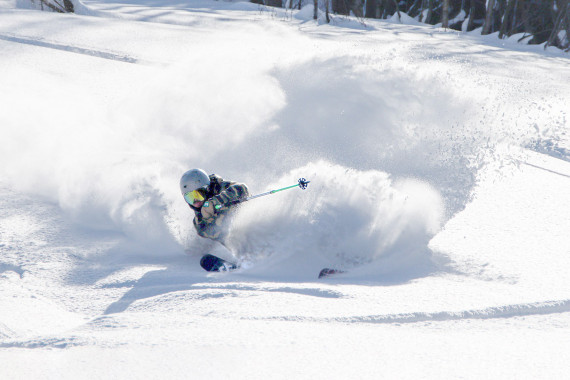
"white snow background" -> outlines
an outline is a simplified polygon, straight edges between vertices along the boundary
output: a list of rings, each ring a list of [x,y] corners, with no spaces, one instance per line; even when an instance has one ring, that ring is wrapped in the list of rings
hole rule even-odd
[[[27,9],[24,1],[1,0],[0,9],[0,379],[167,378],[171,379],[472,378],[567,378],[570,359],[570,147],[568,125],[570,106],[570,66],[567,52],[487,37],[422,25],[406,17],[387,21],[334,17],[332,24],[312,20],[312,7],[297,11],[269,8],[245,2],[202,1],[84,1],[77,14],[63,15]],[[292,189],[245,203],[233,221],[233,256],[244,268],[228,274],[207,274],[197,264],[205,252],[228,254],[196,236],[191,222],[193,215],[179,193],[178,182],[182,173],[194,166],[246,184],[254,194],[294,184],[302,176],[311,181],[308,190]],[[341,268],[348,272],[318,281],[316,276],[323,267]]]

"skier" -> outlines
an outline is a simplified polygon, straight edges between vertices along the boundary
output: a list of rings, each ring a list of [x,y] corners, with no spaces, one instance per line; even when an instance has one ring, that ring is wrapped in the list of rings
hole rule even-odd
[[[215,174],[209,175],[202,169],[193,169],[184,173],[180,181],[180,187],[183,197],[195,214],[193,222],[198,234],[202,237],[211,239],[225,246],[228,235],[231,214],[239,202],[249,196],[249,190],[245,184],[229,181],[225,181],[219,176]],[[229,264],[223,260],[212,255],[205,255],[200,262],[201,266],[208,271],[219,271],[224,264]],[[230,264],[230,268],[235,270],[235,265]]]

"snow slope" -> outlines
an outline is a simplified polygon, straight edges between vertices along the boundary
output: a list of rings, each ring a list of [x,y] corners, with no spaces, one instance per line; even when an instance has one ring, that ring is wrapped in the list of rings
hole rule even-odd
[[[565,273],[570,266],[570,147],[567,122],[570,100],[570,67],[565,53],[420,25],[335,18],[332,26],[312,21],[310,6],[300,11],[274,10],[243,2],[196,1],[191,3],[86,1],[80,15],[61,15],[17,8],[6,0],[0,8],[0,123],[2,134],[0,160],[0,378],[17,378],[564,378],[569,357],[570,295]],[[227,275],[205,274],[197,264],[202,254],[218,249],[194,235],[190,212],[178,192],[179,175],[193,166],[247,183],[254,194],[295,183],[300,176],[312,180],[308,190],[291,190],[244,204],[234,221],[232,249],[245,268]],[[348,269],[348,273],[320,281],[315,277],[324,265]]]

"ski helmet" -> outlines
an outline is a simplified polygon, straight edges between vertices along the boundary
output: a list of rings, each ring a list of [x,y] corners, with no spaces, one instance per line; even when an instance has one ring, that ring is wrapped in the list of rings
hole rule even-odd
[[[210,179],[208,175],[204,170],[200,169],[193,169],[184,173],[180,180],[180,187],[182,195],[194,190],[202,189],[206,190],[210,183]]]

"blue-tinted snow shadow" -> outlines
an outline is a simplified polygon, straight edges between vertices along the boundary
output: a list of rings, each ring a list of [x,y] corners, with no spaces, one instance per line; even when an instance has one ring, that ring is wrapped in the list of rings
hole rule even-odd
[[[10,264],[0,263],[0,275],[4,272],[12,271],[16,273],[21,277],[19,278],[23,278],[24,274],[27,271],[20,266],[12,265]]]
[[[351,265],[343,264],[339,265],[331,264],[320,255],[309,252],[305,254],[299,253],[283,257],[268,257],[253,265],[250,269],[233,274],[227,279],[242,282],[255,281],[278,284],[280,283],[317,284],[335,285],[333,284],[376,286],[389,286],[406,284],[415,280],[444,273],[457,273],[451,265],[449,258],[420,245],[416,244],[416,248],[403,244],[398,244],[383,253],[382,256],[366,263]],[[321,278],[317,278],[323,268],[337,269],[343,272]]]
[[[174,267],[170,266],[165,269],[151,270],[137,280],[106,285],[102,287],[124,287],[130,289],[124,293],[122,297],[109,305],[105,310],[103,314],[119,313],[124,311],[134,302],[140,300],[162,295],[191,289],[192,285],[200,280],[199,276],[193,275],[184,266],[180,267]]]
[[[64,277],[66,284],[91,287],[101,289],[123,289],[124,293],[104,309],[103,314],[110,314],[123,312],[135,302],[178,292],[199,292],[193,295],[198,299],[206,299],[243,294],[247,297],[251,292],[290,293],[311,297],[340,298],[342,294],[333,290],[321,289],[318,285],[312,286],[305,283],[316,281],[318,270],[317,266],[314,274],[304,271],[304,276],[297,277],[292,273],[282,269],[281,276],[274,278],[272,273],[277,273],[281,270],[278,266],[274,272],[270,271],[260,276],[254,273],[262,273],[266,266],[271,264],[271,260],[262,262],[256,270],[244,268],[232,273],[209,273],[200,268],[199,261],[204,253],[199,250],[191,254],[185,253],[183,247],[169,241],[140,244],[134,243],[133,239],[114,231],[93,230],[77,226],[69,226],[67,233],[77,238],[81,237],[82,244],[100,247],[95,251],[87,249],[82,255],[73,256],[74,264]],[[20,273],[22,269],[12,266],[1,266],[1,270],[12,270]],[[141,276],[137,275],[137,271],[147,271]]]
[[[199,300],[223,297],[250,296],[252,292],[263,293],[286,293],[318,298],[341,298],[345,296],[342,291],[332,288],[336,284],[347,284],[367,286],[388,286],[406,283],[418,278],[429,276],[445,270],[440,261],[434,260],[431,253],[423,251],[406,252],[407,247],[400,245],[387,252],[384,257],[370,264],[350,269],[345,273],[318,280],[318,274],[324,264],[322,259],[309,252],[283,257],[267,257],[252,265],[229,273],[207,273],[199,265],[201,254],[186,254],[181,250],[169,250],[160,253],[152,249],[138,247],[124,243],[90,257],[77,259],[75,267],[67,274],[66,283],[73,285],[81,284],[106,289],[116,288],[126,290],[121,296],[106,307],[102,314],[111,314],[124,312],[135,302],[179,292],[195,292],[192,297]],[[126,270],[144,268],[148,271],[138,278],[121,279],[120,273]],[[117,273],[117,280],[112,280]]]
[[[226,273],[208,274],[204,271],[196,274],[195,267],[191,269],[186,266],[170,266],[166,268],[147,272],[139,280],[107,285],[103,287],[131,287],[128,291],[124,293],[122,297],[108,306],[103,314],[110,314],[123,312],[136,301],[178,292],[200,292],[195,298],[201,300],[231,296],[238,296],[242,292],[247,297],[251,292],[272,293],[289,293],[312,297],[329,298],[339,298],[344,297],[342,293],[334,290],[322,289],[317,286],[308,287],[304,286],[297,287],[289,281],[286,286],[274,281],[261,284],[259,280],[253,279],[245,273],[238,274]]]
[[[271,259],[251,268],[241,268],[236,271],[227,273],[209,273],[203,270],[199,264],[201,253],[187,254],[181,250],[165,252],[164,256],[152,255],[140,247],[138,251],[132,247],[128,248],[125,244],[122,248],[116,247],[96,259],[97,265],[92,260],[85,269],[78,266],[70,278],[81,276],[81,281],[87,280],[91,284],[101,288],[123,288],[128,289],[119,299],[113,302],[105,309],[104,314],[110,314],[123,312],[137,301],[179,292],[197,292],[195,299],[204,299],[243,295],[248,297],[251,292],[272,293],[291,293],[310,297],[331,298],[341,298],[343,294],[334,290],[320,288],[318,284],[310,285],[311,281],[316,283],[318,271],[311,275],[306,269],[300,277],[282,268],[277,267],[259,276],[271,263]],[[125,269],[154,266],[159,269],[148,271],[138,279],[105,283],[97,286],[95,283]],[[92,272],[90,276],[86,276],[87,272]],[[281,276],[274,275],[281,271]]]
[[[125,257],[122,259],[132,267],[153,264],[161,264],[161,269],[151,270],[138,279],[101,285],[105,288],[123,288],[128,289],[119,299],[108,305],[103,314],[119,313],[125,311],[135,302],[178,292],[195,292],[193,299],[204,300],[223,297],[250,296],[252,292],[261,293],[286,293],[319,298],[341,298],[346,297],[340,289],[330,288],[336,284],[370,286],[389,286],[407,283],[416,279],[433,275],[445,271],[444,259],[434,259],[433,254],[424,251],[408,252],[403,251],[406,247],[396,246],[383,257],[370,264],[350,269],[344,273],[320,279],[318,277],[323,262],[309,252],[285,257],[268,257],[248,267],[227,273],[208,273],[202,270],[199,265],[200,255],[184,255],[167,257],[161,260],[144,260]],[[121,266],[116,264],[115,270],[120,270]]]
[[[244,270],[233,273],[223,273],[215,274],[197,273],[192,269],[181,267],[172,267],[148,272],[139,279],[131,282],[108,285],[105,287],[131,287],[128,291],[124,293],[122,297],[108,306],[103,314],[111,314],[123,312],[131,306],[134,302],[178,292],[199,292],[195,299],[204,300],[214,298],[241,296],[249,296],[252,292],[261,293],[286,293],[319,298],[342,298],[346,296],[341,291],[329,288],[333,284],[372,286],[388,286],[406,283],[415,279],[430,275],[438,271],[437,266],[432,263],[422,266],[422,269],[414,268],[389,272],[385,267],[385,275],[379,274],[378,266],[383,265],[381,261],[371,266],[358,268],[353,271],[325,278],[318,279],[318,269],[311,277],[301,276],[304,281],[290,273],[284,273],[278,274],[279,270],[269,271],[263,274],[259,270],[253,271]]]

